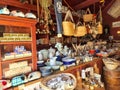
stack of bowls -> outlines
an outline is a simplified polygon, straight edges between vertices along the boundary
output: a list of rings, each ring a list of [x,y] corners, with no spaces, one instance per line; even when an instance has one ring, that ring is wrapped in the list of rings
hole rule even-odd
[[[39,67],[39,69],[41,73],[42,76],[47,76],[51,74],[53,73],[51,72],[53,72],[51,67],[49,66],[42,66],[44,67]]]
[[[42,60],[38,61],[37,62],[37,67],[40,67],[45,66],[44,61]]]
[[[64,64],[62,62],[58,61],[56,61],[55,65],[50,65],[50,62],[47,62],[45,63],[46,65],[51,67],[53,71],[54,70],[59,70],[61,65]]]
[[[67,57],[66,57],[62,59],[63,64],[67,66],[67,65],[71,65],[75,63],[77,61],[75,59]]]

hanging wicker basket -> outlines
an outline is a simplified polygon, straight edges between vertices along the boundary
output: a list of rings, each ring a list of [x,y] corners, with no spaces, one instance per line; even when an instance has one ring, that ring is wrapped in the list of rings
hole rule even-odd
[[[72,15],[70,10],[68,10],[65,17],[64,21],[62,22],[63,30],[63,34],[66,36],[73,36],[74,35],[75,27],[75,26]],[[67,21],[67,20],[69,16],[71,20]]]
[[[97,26],[98,34],[102,34],[103,32],[103,28],[100,22],[99,21]]]
[[[88,33],[87,32],[85,25],[78,25],[83,23],[79,22],[78,23],[75,30],[74,36],[77,37],[83,36]]]
[[[85,22],[89,22],[93,21],[94,18],[94,14],[91,14],[91,12],[89,8],[87,8],[86,12],[83,16],[84,23]],[[88,13],[87,14],[87,12],[88,12]]]

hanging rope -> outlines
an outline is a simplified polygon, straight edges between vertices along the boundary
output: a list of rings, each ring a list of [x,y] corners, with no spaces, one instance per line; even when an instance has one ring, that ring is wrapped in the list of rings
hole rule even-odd
[[[39,4],[39,0],[37,0],[37,10],[38,20],[39,22],[40,14]]]
[[[65,4],[73,11],[76,11],[65,1],[67,0],[64,0]]]

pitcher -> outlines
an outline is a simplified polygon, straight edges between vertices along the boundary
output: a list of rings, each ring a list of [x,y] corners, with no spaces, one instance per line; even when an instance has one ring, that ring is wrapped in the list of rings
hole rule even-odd
[[[52,57],[54,58],[50,58],[50,65],[53,66],[51,65],[56,65],[56,61],[57,57]]]

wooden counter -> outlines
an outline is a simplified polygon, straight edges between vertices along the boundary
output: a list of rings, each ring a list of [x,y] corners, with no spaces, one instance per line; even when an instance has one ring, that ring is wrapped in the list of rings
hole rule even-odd
[[[101,58],[95,58],[94,60],[89,62],[83,63],[79,65],[70,67],[63,71],[58,71],[53,74],[60,73],[71,73],[76,76],[76,74],[77,70],[81,70],[88,67],[94,66],[95,62],[96,63],[98,68],[99,68],[100,74],[102,74],[102,71],[103,63]],[[42,78],[32,81],[25,84],[24,83],[23,87],[39,82],[42,82],[42,79],[46,78],[47,77],[42,77]],[[14,87],[13,90],[21,90],[19,89],[20,87],[19,85],[18,87]],[[97,88],[94,90],[103,90],[105,89]],[[77,86],[75,90],[80,90]],[[85,89],[80,89],[83,90]],[[21,87],[22,87],[22,86],[21,85]]]

